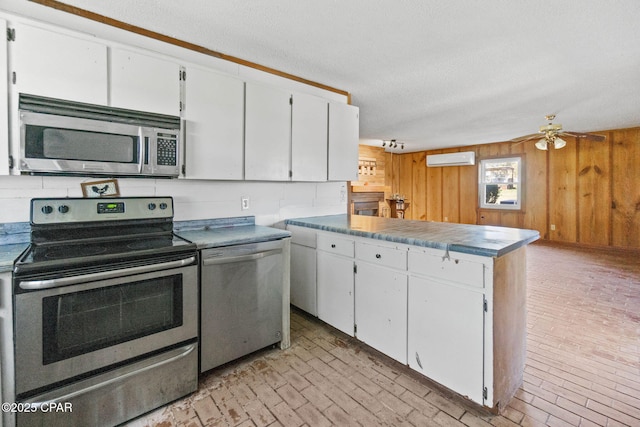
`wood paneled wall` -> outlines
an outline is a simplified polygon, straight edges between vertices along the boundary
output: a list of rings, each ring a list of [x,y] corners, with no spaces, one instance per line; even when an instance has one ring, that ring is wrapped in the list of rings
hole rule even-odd
[[[352,181],[350,185],[363,187],[368,186],[386,186],[386,178],[385,174],[388,169],[387,163],[389,163],[391,158],[391,153],[386,153],[382,147],[378,147],[365,145],[359,145],[359,161],[370,161],[375,162],[375,169],[374,174],[368,173],[363,169],[362,171],[359,169],[358,181]],[[362,174],[359,172],[365,172]]]
[[[405,216],[410,219],[505,226],[538,230],[544,239],[595,246],[607,246],[629,248],[640,248],[640,127],[635,128],[596,132],[607,136],[606,142],[593,142],[566,138],[567,146],[559,150],[539,151],[534,146],[534,141],[517,144],[502,142],[452,149],[391,155],[391,166],[387,178],[393,192],[405,195],[411,204]],[[426,168],[426,155],[457,151],[475,151],[478,159],[522,154],[524,168],[523,209],[519,211],[478,210],[478,166]]]

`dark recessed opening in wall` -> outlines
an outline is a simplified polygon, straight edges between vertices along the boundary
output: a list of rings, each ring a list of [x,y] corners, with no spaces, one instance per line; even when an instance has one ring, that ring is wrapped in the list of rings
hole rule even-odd
[[[352,209],[352,213],[356,215],[379,216],[380,202],[384,202],[384,192],[371,192],[361,193],[355,192],[351,194]]]

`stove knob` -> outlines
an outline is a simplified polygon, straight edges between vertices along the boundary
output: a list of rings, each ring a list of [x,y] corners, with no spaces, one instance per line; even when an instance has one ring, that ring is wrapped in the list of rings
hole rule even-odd
[[[159,208],[163,210],[167,208],[167,204],[166,203],[161,203],[159,206],[161,207]]]
[[[46,214],[47,215],[52,213],[53,212],[53,208],[49,205],[46,205],[41,208],[42,213]]]
[[[61,205],[58,207],[58,211],[63,214],[67,213],[69,211],[69,207],[66,205]]]
[[[148,205],[148,209],[151,210],[155,210],[156,208],[156,204],[154,203],[149,203]]]

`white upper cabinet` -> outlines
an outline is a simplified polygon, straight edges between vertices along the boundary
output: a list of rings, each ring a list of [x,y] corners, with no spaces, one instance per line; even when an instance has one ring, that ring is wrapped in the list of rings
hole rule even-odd
[[[243,178],[244,82],[238,79],[206,70],[187,67],[185,86],[184,126],[185,130],[185,178],[200,179],[240,180]]]
[[[9,104],[5,101],[8,99],[7,71],[8,69],[7,44],[5,43],[0,43],[0,100],[3,100],[0,103],[0,175],[9,175],[9,134],[8,113],[7,109]],[[1,19],[0,20],[0,30],[2,33],[6,33],[6,21]]]
[[[178,116],[180,112],[180,64],[167,60],[153,57],[117,48],[111,48],[110,61],[110,102],[112,106],[122,108]]]
[[[327,181],[328,129],[328,101],[315,96],[295,93],[293,94],[291,136],[291,151],[292,181]]]
[[[338,181],[343,180],[354,181],[358,181],[358,154],[359,132],[359,111],[358,107],[346,104],[333,103],[329,103],[329,130],[328,173],[328,179],[331,181]]]
[[[289,92],[276,87],[246,82],[245,107],[245,180],[285,181],[290,179],[290,164],[291,108],[290,102],[291,96]]]
[[[13,78],[15,78],[15,93],[24,93],[87,103],[107,105],[108,80],[107,75],[107,49],[106,45],[27,25],[17,23],[13,27],[15,31],[15,41],[10,42]]]

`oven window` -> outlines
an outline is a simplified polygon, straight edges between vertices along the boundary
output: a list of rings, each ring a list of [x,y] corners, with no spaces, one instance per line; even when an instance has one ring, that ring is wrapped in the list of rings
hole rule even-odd
[[[48,364],[177,327],[182,326],[182,275],[169,276],[74,293],[45,297],[43,301],[43,364]]]
[[[126,163],[138,163],[138,137],[134,135],[124,135],[36,126],[28,125],[26,129],[25,140],[25,155],[29,158],[57,159],[66,160],[95,161]]]

